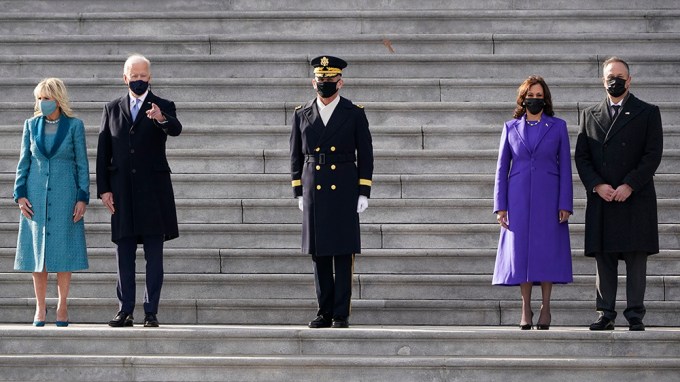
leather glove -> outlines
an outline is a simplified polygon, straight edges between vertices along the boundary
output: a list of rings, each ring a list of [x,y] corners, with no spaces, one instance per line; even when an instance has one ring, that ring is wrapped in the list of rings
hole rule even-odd
[[[300,211],[303,211],[303,198],[304,197],[300,196],[298,198],[298,207]]]
[[[366,196],[360,195],[358,198],[357,208],[357,212],[360,213],[364,212],[367,209],[368,205],[368,199]]]

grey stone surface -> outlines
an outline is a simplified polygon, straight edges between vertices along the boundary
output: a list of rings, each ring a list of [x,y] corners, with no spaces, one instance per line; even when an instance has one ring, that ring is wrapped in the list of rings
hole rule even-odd
[[[0,330],[0,380],[225,380],[330,380],[462,380],[547,381],[611,379],[678,380],[680,266],[676,260],[680,247],[677,219],[680,153],[680,108],[677,75],[680,5],[669,0],[522,2],[504,0],[342,1],[325,10],[309,0],[149,1],[142,21],[132,1],[64,0],[57,2],[0,0],[0,196]],[[517,85],[530,74],[542,74],[551,86],[557,116],[568,121],[573,146],[580,110],[603,99],[600,64],[612,52],[631,62],[634,94],[661,107],[666,151],[655,181],[659,200],[661,254],[649,258],[646,333],[629,333],[621,316],[613,333],[590,333],[585,326],[594,319],[594,259],[582,256],[584,189],[574,173],[575,213],[571,220],[574,283],[554,286],[550,332],[518,331],[519,287],[490,286],[499,229],[492,213],[493,177],[500,129],[512,112]],[[114,244],[110,242],[108,216],[94,194],[87,215],[90,270],[74,273],[69,312],[73,326],[54,328],[55,274],[49,277],[48,328],[30,328],[34,305],[30,273],[12,272],[18,213],[11,196],[23,120],[33,114],[32,87],[46,75],[65,78],[78,116],[84,119],[92,158],[103,104],[126,93],[120,77],[125,56],[134,50],[146,54],[153,61],[153,91],[176,102],[185,132],[167,143],[180,221],[180,238],[166,243],[166,276],[159,314],[161,330],[143,330],[139,304],[135,328],[116,330],[104,325],[117,311]],[[361,215],[364,251],[355,260],[351,330],[308,330],[305,325],[316,313],[311,256],[300,253],[300,213],[292,196],[287,156],[290,119],[295,106],[312,98],[310,58],[322,54],[338,55],[349,61],[342,95],[365,107],[377,152],[371,206]],[[142,304],[144,260],[138,251],[138,303]],[[624,267],[620,266],[619,311],[625,306]],[[539,312],[539,289],[534,287],[533,310]],[[626,40],[614,49],[611,40]]]

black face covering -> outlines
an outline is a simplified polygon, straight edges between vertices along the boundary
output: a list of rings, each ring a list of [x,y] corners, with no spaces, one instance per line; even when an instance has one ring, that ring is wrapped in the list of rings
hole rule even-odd
[[[524,104],[526,108],[530,113],[535,115],[539,113],[544,109],[545,103],[544,99],[540,98],[526,98],[524,102]]]
[[[611,79],[607,80],[607,92],[613,97],[619,97],[625,93],[626,89],[625,87],[626,79],[616,77]]]
[[[334,95],[337,91],[337,82],[317,82],[317,93],[322,96],[320,97],[327,98],[328,98]]]
[[[143,95],[146,91],[148,89],[149,83],[146,81],[141,80],[137,80],[135,81],[130,81],[128,85],[129,85],[130,90],[135,94],[139,96]]]

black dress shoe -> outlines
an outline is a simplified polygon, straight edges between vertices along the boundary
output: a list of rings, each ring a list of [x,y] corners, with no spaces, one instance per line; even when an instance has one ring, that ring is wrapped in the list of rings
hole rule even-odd
[[[601,316],[598,320],[592,323],[589,328],[592,331],[613,330],[614,330],[615,326],[613,321],[607,317]]]
[[[332,322],[332,328],[348,328],[349,326],[348,320],[345,318],[334,318]]]
[[[133,326],[133,321],[134,319],[132,314],[123,311],[119,311],[115,317],[110,321],[109,321],[108,325],[112,327],[129,327]]]
[[[159,327],[159,323],[157,319],[156,314],[152,313],[145,313],[144,323],[144,327]]]
[[[645,326],[641,319],[639,318],[631,318],[629,321],[629,331],[645,331]]]
[[[322,316],[324,315],[318,315],[313,321],[309,322],[308,327],[311,328],[326,328],[331,327],[332,323],[332,319]]]

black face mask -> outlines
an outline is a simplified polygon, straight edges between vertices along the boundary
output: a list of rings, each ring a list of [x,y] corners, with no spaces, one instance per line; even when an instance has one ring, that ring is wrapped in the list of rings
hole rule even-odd
[[[545,103],[544,99],[538,98],[526,98],[524,102],[524,106],[525,106],[528,112],[535,115],[539,113],[544,109]]]
[[[319,95],[324,98],[328,98],[334,95],[337,91],[337,82],[317,82],[317,88],[316,90]]]
[[[607,92],[613,97],[619,97],[626,92],[625,84],[627,80],[617,77],[607,80]]]
[[[147,90],[149,85],[149,82],[141,80],[138,80],[134,81],[130,81],[128,85],[129,85],[130,90],[135,94],[139,96],[143,95]]]

